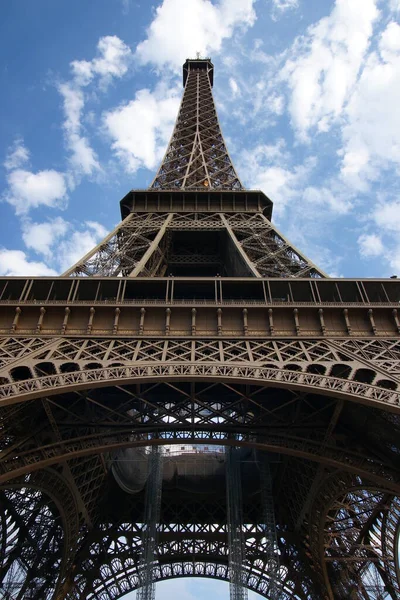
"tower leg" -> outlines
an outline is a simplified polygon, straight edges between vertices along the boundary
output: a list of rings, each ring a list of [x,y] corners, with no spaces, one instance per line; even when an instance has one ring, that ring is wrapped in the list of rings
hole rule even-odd
[[[226,452],[226,482],[227,504],[227,517],[229,560],[230,586],[230,600],[247,600],[248,596],[247,589],[245,586],[245,575],[244,571],[245,549],[243,531],[243,520],[242,497],[240,463],[240,448],[229,447]]]
[[[267,573],[269,578],[269,593],[268,597],[272,600],[278,600],[280,596],[279,581],[279,558],[277,542],[276,527],[272,489],[272,485],[270,469],[268,462],[260,462],[260,474],[261,492],[263,511],[263,522],[265,538],[267,559],[266,564]]]
[[[140,578],[142,584],[137,593],[137,600],[155,600],[155,576],[157,537],[157,526],[160,520],[162,480],[162,458],[161,449],[157,446],[153,446],[150,454],[148,466],[148,477],[145,495],[145,504],[142,540],[143,547],[142,564],[140,568]]]

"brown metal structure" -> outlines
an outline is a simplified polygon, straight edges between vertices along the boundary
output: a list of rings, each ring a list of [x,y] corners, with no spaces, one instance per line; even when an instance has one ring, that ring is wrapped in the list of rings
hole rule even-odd
[[[184,95],[172,139],[151,188],[131,192],[121,201],[122,224],[60,278],[0,278],[0,409],[1,431],[0,478],[0,596],[12,600],[114,600],[143,585],[143,561],[151,562],[151,580],[200,575],[232,581],[234,564],[242,561],[236,591],[243,585],[272,600],[400,599],[398,548],[400,509],[399,453],[400,449],[400,282],[394,280],[329,279],[271,224],[272,203],[263,193],[244,189],[233,167],[220,130],[212,96],[213,66],[209,59],[195,59],[184,63]],[[147,498],[152,487],[162,493],[152,526],[145,529]],[[162,467],[155,467],[163,486],[151,483],[150,448],[164,448]],[[233,494],[229,484],[241,485]],[[235,523],[236,539],[229,524]]]

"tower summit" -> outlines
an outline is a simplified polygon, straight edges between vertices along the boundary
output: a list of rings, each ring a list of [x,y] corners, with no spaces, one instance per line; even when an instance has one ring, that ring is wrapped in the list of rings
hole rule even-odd
[[[267,277],[323,277],[323,273],[282,235],[271,222],[272,201],[260,190],[246,190],[239,179],[227,150],[218,119],[212,93],[214,67],[210,59],[188,59],[183,66],[184,93],[171,139],[159,169],[149,189],[131,191],[121,201],[122,223],[95,248],[68,270],[63,275],[129,276],[192,275],[211,275]],[[140,245],[135,241],[140,231]]]
[[[183,67],[183,76],[184,92],[176,123],[170,142],[159,170],[151,186],[154,189],[169,189],[202,190],[206,189],[231,190],[241,190],[243,187],[231,161],[219,124],[212,94],[213,76],[214,69],[210,59],[201,59],[191,60],[187,59]]]
[[[61,277],[0,277],[0,595],[8,600],[114,600],[137,588],[139,600],[154,600],[155,582],[175,577],[202,576],[229,580],[232,600],[245,600],[248,588],[272,600],[400,599],[398,559],[400,419],[400,282],[390,279],[330,279],[282,235],[272,222],[272,202],[262,191],[244,189],[227,150],[212,97],[214,69],[211,59],[188,59],[183,66],[184,92],[175,127],[160,168],[148,190],[132,190],[121,200],[121,223]]]

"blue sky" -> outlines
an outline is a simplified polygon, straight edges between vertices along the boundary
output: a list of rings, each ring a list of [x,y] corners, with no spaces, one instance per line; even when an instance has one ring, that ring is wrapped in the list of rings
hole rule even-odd
[[[400,158],[400,0],[159,0],[153,3],[134,0],[67,0],[2,0],[0,10],[0,212],[0,274],[23,275],[58,275],[99,241],[119,220],[119,201],[129,189],[149,186],[172,130],[182,92],[181,64],[197,52],[211,56],[215,66],[215,98],[224,134],[238,173],[247,187],[262,189],[274,202],[274,221],[286,236],[330,275],[357,277],[400,275],[400,207],[399,184]],[[158,598],[178,596],[182,600],[229,597],[226,583],[181,580],[160,584]]]

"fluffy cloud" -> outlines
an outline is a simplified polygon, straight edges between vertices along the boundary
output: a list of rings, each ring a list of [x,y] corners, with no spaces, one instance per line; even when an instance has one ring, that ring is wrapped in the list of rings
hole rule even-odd
[[[231,77],[229,80],[229,84],[232,95],[233,98],[238,97],[236,96],[240,95],[240,90],[237,81],[233,78]]]
[[[15,207],[16,213],[20,215],[28,212],[31,208],[35,208],[41,205],[51,207],[64,206],[67,194],[67,188],[64,174],[54,170],[45,170],[35,173],[22,169],[16,169],[7,174],[8,189],[4,196],[5,200]]]
[[[285,150],[284,140],[280,139],[273,145],[259,145],[249,151],[242,152],[239,162],[239,172],[246,173],[246,179],[249,183],[251,189],[260,189],[274,201],[274,215],[279,218],[290,203],[295,197],[299,198],[315,165],[315,160],[311,158],[301,165],[292,165],[291,155]]]
[[[0,250],[0,274],[15,275],[55,275],[65,271],[92,249],[106,236],[108,232],[103,225],[95,221],[87,221],[78,227],[58,216],[57,218],[40,223],[30,221],[26,219],[22,224],[23,240],[28,249],[44,256],[49,266],[41,262],[31,261],[22,250]]]
[[[312,206],[326,209],[334,213],[338,216],[348,213],[352,206],[351,197],[342,190],[338,185],[336,189],[325,187],[319,187],[310,186],[305,189],[302,195],[305,202]]]
[[[69,232],[68,236],[58,243],[57,248],[57,257],[58,263],[62,272],[68,269],[98,244],[108,233],[106,229],[99,223],[87,220],[79,230]]]
[[[291,51],[291,56],[287,61],[281,77],[288,82],[291,93],[289,108],[292,122],[301,139],[306,140],[310,129],[316,127],[320,131],[327,131],[335,120],[339,117],[356,81],[371,39],[374,24],[379,15],[375,0],[337,0],[332,13],[309,28],[306,35],[298,38]]]
[[[378,235],[374,234],[363,234],[358,238],[358,242],[360,254],[363,258],[376,257],[382,255],[384,251],[384,247],[383,243],[381,239]]]
[[[378,204],[377,207],[373,213],[373,218],[375,222],[379,227],[387,232],[400,233],[400,201],[386,201]]]
[[[289,10],[297,9],[299,5],[299,0],[272,0],[272,16],[273,20],[277,20],[282,14]]]
[[[112,148],[115,154],[123,163],[127,172],[133,173],[142,166],[151,169],[155,168],[162,157],[178,111],[180,90],[174,89],[168,90],[157,90],[153,93],[146,89],[140,90],[132,101],[104,114],[103,119],[104,129],[112,140]]]
[[[79,86],[87,86],[95,76],[99,76],[99,82],[101,87],[107,87],[111,82],[113,78],[120,78],[128,72],[129,65],[132,59],[132,54],[131,50],[121,39],[115,36],[107,36],[100,38],[97,46],[98,56],[91,61],[72,61],[71,66],[74,75],[75,83]]]
[[[58,275],[56,271],[46,266],[44,263],[40,262],[30,261],[24,252],[19,250],[14,250],[0,249],[0,274],[7,276],[53,276]]]
[[[256,18],[253,6],[255,0],[221,0],[214,4],[207,0],[165,0],[156,10],[156,15],[147,31],[148,37],[136,47],[136,55],[140,62],[145,64],[150,62],[160,67],[167,64],[175,68],[179,68],[187,56],[194,57],[199,50],[204,56],[220,51],[224,39],[231,37],[235,29],[239,27],[246,28],[253,25]]]
[[[10,147],[5,161],[4,166],[8,172],[6,176],[8,187],[2,195],[2,199],[14,206],[16,214],[21,215],[25,214],[31,209],[42,205],[50,207],[64,206],[67,198],[67,187],[65,175],[63,173],[53,170],[43,170],[35,173],[27,169],[30,155],[28,150],[24,145],[23,140],[19,139]]]
[[[23,140],[17,139],[14,143],[9,149],[4,164],[5,170],[13,170],[21,167],[26,164],[29,160],[30,153],[24,145]]]
[[[63,98],[63,107],[65,116],[65,120],[63,126],[67,145],[71,152],[71,162],[74,170],[82,173],[86,175],[90,175],[95,171],[100,169],[96,154],[90,145],[86,137],[81,135],[81,117],[84,106],[84,95],[81,89],[70,83],[65,83],[58,86],[58,90]]]
[[[132,53],[129,47],[117,36],[105,36],[100,39],[97,46],[98,56],[90,61],[83,60],[70,62],[73,75],[72,81],[58,85],[58,90],[63,99],[63,106],[65,117],[63,126],[67,145],[71,153],[70,161],[74,172],[78,174],[89,175],[101,170],[97,155],[91,146],[87,138],[82,132],[82,118],[85,102],[85,95],[84,88],[97,78],[100,89],[105,90],[114,78],[122,78],[128,70],[132,57]]]
[[[360,190],[366,190],[371,182],[378,178],[382,170],[392,167],[400,169],[400,147],[398,136],[400,129],[400,114],[398,108],[400,104],[400,25],[391,21],[382,33],[379,40],[377,51],[371,53],[366,62],[365,66],[345,111],[346,123],[343,129],[343,144],[342,177],[353,187]]]
[[[60,217],[56,218],[43,223],[36,223],[29,221],[25,221],[23,224],[23,240],[27,248],[31,249],[49,258],[54,255],[53,248],[52,248],[55,242],[66,234],[69,228],[69,224],[65,220]]]

